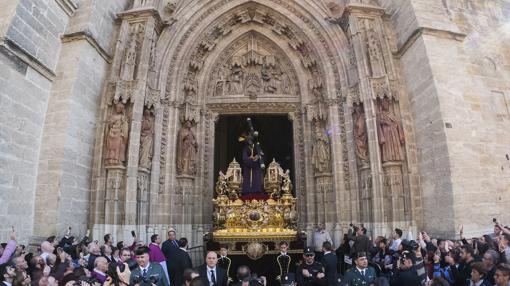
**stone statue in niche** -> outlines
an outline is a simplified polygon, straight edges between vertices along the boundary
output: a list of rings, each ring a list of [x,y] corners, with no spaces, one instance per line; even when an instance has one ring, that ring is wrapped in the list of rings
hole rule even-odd
[[[136,37],[137,37],[137,34],[132,34],[129,42],[128,47],[125,54],[124,63],[122,67],[121,74],[121,79],[126,81],[130,81],[134,80],[134,77],[137,57],[137,53],[138,45]]]
[[[315,137],[312,152],[312,163],[315,173],[331,173],[331,158],[330,143],[329,138],[325,130],[321,126],[320,122],[317,121],[315,124]]]
[[[362,104],[358,104],[354,106],[353,121],[353,126],[355,142],[356,152],[357,156],[363,161],[368,161],[369,150],[368,149],[368,141],[364,110]]]
[[[151,165],[151,162],[153,154],[154,126],[154,117],[150,109],[144,109],[141,125],[140,149],[139,156],[139,167],[146,169],[150,169]]]
[[[377,129],[379,141],[379,145],[381,146],[381,152],[382,162],[396,162],[405,160],[402,147],[405,141],[403,130],[399,120],[390,109],[390,105],[393,101],[386,97],[382,99],[378,99],[378,105],[379,109],[377,119]]]
[[[198,148],[198,144],[195,135],[191,129],[192,125],[192,121],[185,121],[182,126],[178,133],[177,150],[177,174],[182,175],[195,175],[197,171],[196,168],[196,157]]]
[[[221,96],[224,94],[225,90],[228,90],[228,88],[226,84],[227,80],[226,69],[224,66],[219,67],[218,78],[216,81],[214,93],[214,96]]]
[[[125,107],[122,102],[118,102],[114,104],[114,109],[107,123],[108,127],[106,142],[106,166],[123,166],[126,159],[126,150],[128,141],[129,131],[129,120],[125,112]]]
[[[242,94],[243,92],[243,87],[244,83],[243,76],[243,70],[241,66],[235,65],[232,68],[231,72],[230,83],[230,93],[233,94]]]

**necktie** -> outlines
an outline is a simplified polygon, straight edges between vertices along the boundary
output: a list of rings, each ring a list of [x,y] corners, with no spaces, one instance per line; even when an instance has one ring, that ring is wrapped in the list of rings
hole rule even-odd
[[[142,276],[145,277],[147,276],[147,269],[143,269],[143,273]]]
[[[365,276],[365,269],[363,269],[362,272],[362,276]]]
[[[175,240],[171,241],[173,242],[174,246],[178,247],[178,245],[176,241]]]
[[[211,274],[211,281],[213,285],[216,285],[216,280],[214,272],[214,270],[210,270]]]

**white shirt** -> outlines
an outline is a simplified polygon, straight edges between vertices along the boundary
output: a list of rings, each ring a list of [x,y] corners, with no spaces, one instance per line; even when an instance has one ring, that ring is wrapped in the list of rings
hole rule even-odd
[[[314,234],[313,239],[315,251],[319,252],[322,250],[322,246],[325,241],[330,241],[328,242],[332,243],[332,240],[330,235],[328,231],[326,230],[318,230],[314,232]]]
[[[402,240],[400,238],[395,240],[394,240],[391,245],[390,248],[390,250],[397,251],[398,251],[398,248],[401,243]]]
[[[150,264],[149,262],[145,268],[144,268],[140,266],[139,265],[141,275],[143,275],[143,273],[145,269],[147,274],[148,273],[148,269],[150,265]]]
[[[361,269],[357,267],[356,267],[359,272],[364,276],[366,275],[366,268],[362,269]]]
[[[216,283],[218,282],[217,271],[216,272],[216,267],[212,268],[209,268],[209,266],[206,267],[207,271],[207,277],[209,282],[212,283],[211,273],[211,269],[214,273],[214,275]]]
[[[7,286],[12,286],[12,283],[5,281],[2,282]]]

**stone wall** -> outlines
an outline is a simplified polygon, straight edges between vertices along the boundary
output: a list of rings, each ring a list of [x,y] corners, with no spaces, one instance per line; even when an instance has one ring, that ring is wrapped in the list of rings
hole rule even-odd
[[[0,240],[4,241],[8,236],[8,230],[12,224],[17,227],[20,238],[25,240],[31,235],[34,218],[34,205],[38,162],[43,131],[43,126],[55,68],[60,48],[60,41],[59,36],[63,33],[68,17],[55,1],[28,1],[8,1],[6,9],[2,9],[0,60],[2,64],[0,75],[1,86],[0,93],[1,108],[0,133],[0,150],[2,181],[0,185],[1,201],[4,206],[0,218],[4,222],[0,231]]]
[[[75,234],[83,234],[87,226],[90,187],[97,114],[99,110],[103,85],[114,44],[116,12],[126,10],[129,0],[108,1],[108,5],[95,1],[43,0],[24,0],[20,1],[8,1],[2,8],[0,59],[1,66],[0,79],[1,84],[0,157],[1,162],[0,201],[6,206],[0,214],[0,219],[4,222],[0,231],[0,242],[6,239],[11,225],[17,226],[20,238],[25,243],[30,236],[42,237],[61,232],[69,225],[73,225]]]
[[[380,1],[381,5],[387,8],[397,34],[397,46],[410,96],[411,109],[419,152],[418,157],[423,200],[425,228],[434,234],[454,237],[460,224],[464,224],[466,235],[478,235],[489,230],[493,216],[505,221],[510,220],[504,206],[510,199],[508,188],[510,181],[509,162],[507,158],[510,135],[509,131],[508,94],[509,60],[503,56],[508,54],[508,27],[504,20],[509,15],[509,4],[504,1],[427,1],[423,0],[405,1]]]

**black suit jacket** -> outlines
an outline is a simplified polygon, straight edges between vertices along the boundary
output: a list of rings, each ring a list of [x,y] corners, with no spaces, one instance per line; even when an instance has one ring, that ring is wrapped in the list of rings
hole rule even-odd
[[[175,250],[175,254],[171,255],[175,258],[169,262],[171,263],[169,264],[173,264],[174,278],[172,284],[177,286],[184,285],[184,279],[183,274],[185,269],[192,268],[192,262],[190,257],[188,253],[180,248]]]
[[[337,259],[336,255],[332,252],[329,253],[324,255],[322,259],[322,263],[324,267],[327,282],[328,286],[337,285],[338,282],[337,277]]]
[[[168,240],[166,240],[162,245],[161,249],[166,259],[166,261],[168,272],[170,279],[170,283],[173,285],[181,286],[183,284],[175,284],[174,282],[176,274],[175,264],[174,261],[176,258],[176,254],[179,249],[179,247],[175,246],[172,241]]]
[[[216,266],[216,284],[213,286],[227,286],[228,279],[226,271],[223,268]],[[198,272],[205,286],[210,285],[210,283],[208,279],[207,270],[207,265],[203,264],[196,269]]]

